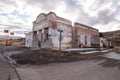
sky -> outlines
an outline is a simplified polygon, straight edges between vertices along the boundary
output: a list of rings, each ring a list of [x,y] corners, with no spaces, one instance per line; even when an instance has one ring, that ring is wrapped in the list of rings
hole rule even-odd
[[[4,29],[8,29],[10,32],[14,32],[15,35],[20,36],[24,36],[24,34],[30,31],[32,31],[32,23],[40,13],[48,13],[51,11],[56,13],[58,17],[59,16],[70,20],[73,22],[74,25],[74,22],[79,22],[79,23],[88,25],[95,28],[99,29],[100,32],[112,31],[116,30],[120,30],[120,0],[0,0],[0,34],[3,34],[4,36]]]

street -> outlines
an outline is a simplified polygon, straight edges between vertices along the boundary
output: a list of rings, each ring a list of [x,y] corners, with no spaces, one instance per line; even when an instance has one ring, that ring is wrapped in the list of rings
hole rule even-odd
[[[55,62],[44,64],[32,64],[28,62],[29,63],[24,64],[20,64],[20,65],[15,67],[15,68],[17,71],[18,75],[19,75],[21,80],[120,80],[120,60],[117,58],[120,58],[113,55],[119,55],[119,51],[117,54],[114,50],[113,52],[109,52],[102,55],[96,55],[96,58],[94,55],[94,58],[83,59],[81,60],[73,61],[63,62],[65,61],[59,62]],[[0,79],[3,80],[19,80],[16,75],[15,70],[13,68],[4,57],[0,54]],[[29,58],[31,53],[29,53],[30,52],[33,52],[32,55],[40,51],[33,50],[31,51],[31,49],[22,47],[0,47],[0,49],[4,51],[4,53],[8,55],[9,57],[13,54],[19,54],[20,57],[21,52],[23,54],[28,54]],[[43,55],[45,57],[42,57],[42,55],[40,55],[42,58],[46,58],[42,60],[49,60],[48,58],[50,57],[50,59],[54,58],[56,57],[52,57],[52,55],[47,56]],[[24,52],[29,52],[28,53],[24,53]],[[24,58],[24,55],[21,56]],[[19,58],[21,59],[22,58],[18,57]],[[30,58],[33,59],[35,58]],[[1,53],[3,53],[2,51]],[[24,62],[24,59],[23,60]]]
[[[13,68],[3,56],[3,54],[2,56],[0,52],[0,80],[19,80],[17,77],[17,76]]]
[[[85,60],[81,61],[74,62],[64,63],[54,63],[45,65],[37,66],[32,66],[30,65],[25,67],[19,68],[17,68],[18,71],[20,75],[22,80],[120,80],[120,68],[116,67],[103,67],[103,66],[99,64],[105,61],[103,60]]]

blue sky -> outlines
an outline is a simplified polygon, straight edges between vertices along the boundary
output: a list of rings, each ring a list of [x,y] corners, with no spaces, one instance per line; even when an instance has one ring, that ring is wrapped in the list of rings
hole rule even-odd
[[[32,30],[32,23],[40,13],[47,13],[51,11],[55,12],[57,15],[70,20],[73,22],[79,22],[93,27],[99,29],[100,32],[111,31],[116,30],[120,30],[120,0],[0,0],[0,34],[3,34],[4,29],[9,29],[10,31],[15,33],[15,35],[22,36],[24,36],[24,33],[28,32]]]

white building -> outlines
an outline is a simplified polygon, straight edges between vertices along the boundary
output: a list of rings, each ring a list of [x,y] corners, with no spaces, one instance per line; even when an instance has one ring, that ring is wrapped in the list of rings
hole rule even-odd
[[[28,47],[32,47],[33,43],[32,45],[33,37],[33,33],[31,32],[27,33],[26,33],[25,46]]]

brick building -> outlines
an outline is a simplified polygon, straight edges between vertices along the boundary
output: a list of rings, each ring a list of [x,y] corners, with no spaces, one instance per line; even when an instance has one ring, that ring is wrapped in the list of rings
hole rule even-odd
[[[74,25],[73,30],[73,47],[98,47],[99,45],[99,34],[98,29],[93,28],[86,25],[82,24],[76,22]]]

